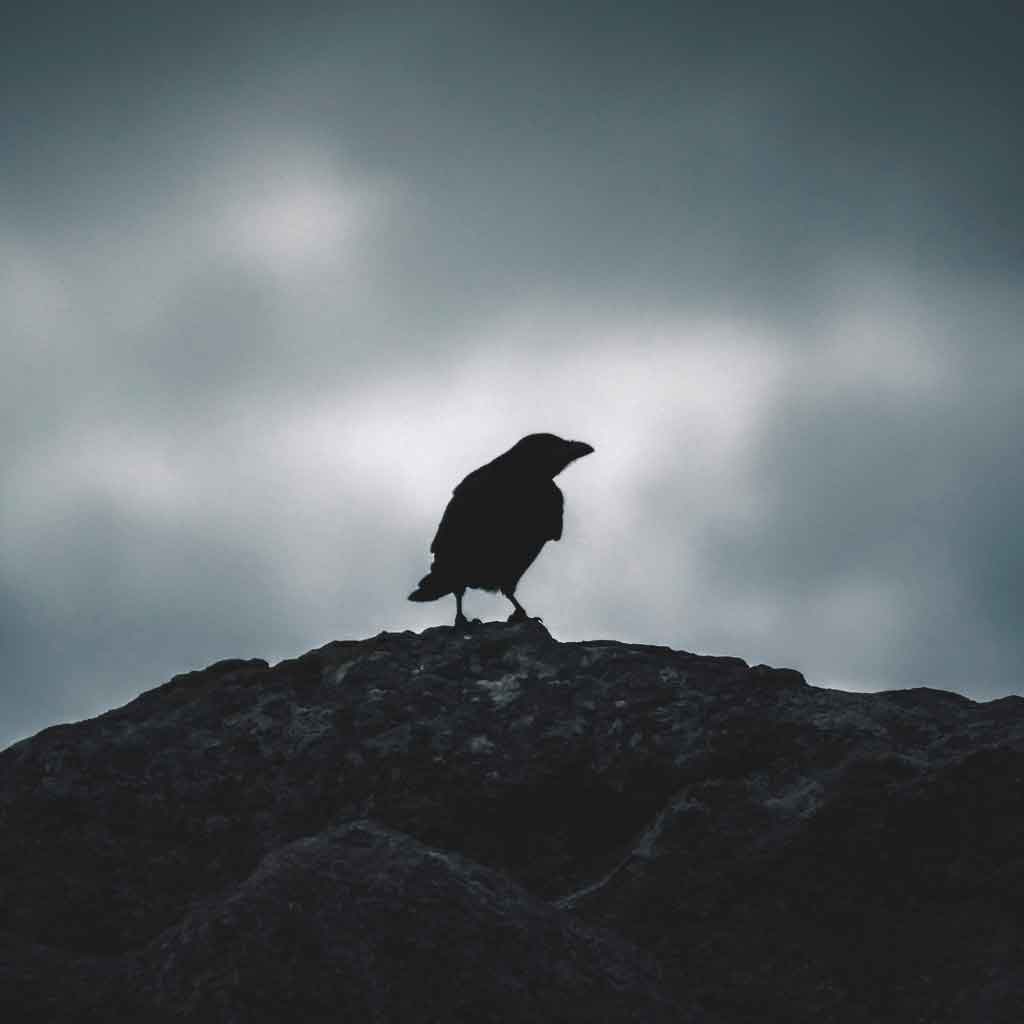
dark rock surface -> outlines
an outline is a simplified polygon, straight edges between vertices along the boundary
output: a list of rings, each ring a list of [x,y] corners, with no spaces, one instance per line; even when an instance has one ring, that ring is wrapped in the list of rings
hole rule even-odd
[[[1015,1022],[1024,1017],[1024,699],[982,703],[928,688],[860,695],[814,688],[792,671],[618,642],[556,643],[538,623],[484,625],[467,634],[443,628],[333,644],[270,668],[262,661],[228,661],[180,677],[97,719],[47,730],[0,753],[0,1017],[14,1021],[557,1021]]]

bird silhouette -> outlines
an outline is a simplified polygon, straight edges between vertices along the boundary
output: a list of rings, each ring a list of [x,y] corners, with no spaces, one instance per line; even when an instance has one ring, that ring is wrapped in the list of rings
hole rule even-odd
[[[515,596],[516,587],[547,541],[562,538],[564,496],[552,479],[572,462],[595,451],[588,443],[565,440],[547,432],[525,436],[506,452],[469,474],[454,490],[430,548],[434,556],[430,571],[408,597],[413,601],[432,601],[451,593],[456,599],[455,627],[469,625],[461,605],[467,587],[501,592],[515,607],[507,622],[520,622],[530,618]]]

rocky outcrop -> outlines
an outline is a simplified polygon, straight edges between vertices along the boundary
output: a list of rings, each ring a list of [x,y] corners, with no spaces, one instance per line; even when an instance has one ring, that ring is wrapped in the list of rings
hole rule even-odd
[[[0,753],[0,1012],[9,1020],[375,1021],[880,1021],[1017,1022],[1024,997],[1024,700],[1014,697],[983,704],[929,689],[857,695],[809,687],[797,672],[654,647],[606,642],[558,643],[537,623],[483,625],[465,633],[443,628],[335,643],[272,667],[261,661],[228,661],[182,676],[95,720],[49,729]]]

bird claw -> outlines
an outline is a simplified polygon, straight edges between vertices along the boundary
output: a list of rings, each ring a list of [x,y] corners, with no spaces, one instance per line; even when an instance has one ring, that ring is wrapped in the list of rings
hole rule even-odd
[[[526,622],[534,622],[541,623],[544,621],[539,617],[532,617],[524,612],[517,610],[512,613],[507,619],[506,622],[510,624],[516,624]]]

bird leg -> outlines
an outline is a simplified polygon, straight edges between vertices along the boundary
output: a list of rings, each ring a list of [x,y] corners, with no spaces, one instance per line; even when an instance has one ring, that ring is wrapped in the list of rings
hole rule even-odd
[[[513,604],[515,611],[505,620],[509,623],[518,623],[532,620],[521,604],[520,604],[511,591],[502,590],[502,594]],[[539,618],[534,621],[541,621]]]
[[[469,627],[469,622],[463,613],[462,604],[463,597],[466,589],[464,588],[454,590],[454,594],[456,601],[456,606],[457,610],[454,624],[454,628],[461,629]]]

